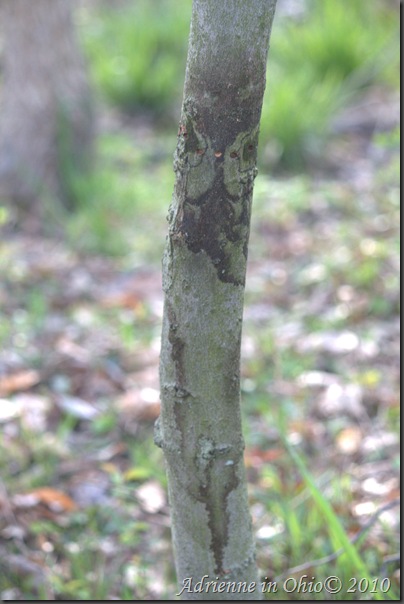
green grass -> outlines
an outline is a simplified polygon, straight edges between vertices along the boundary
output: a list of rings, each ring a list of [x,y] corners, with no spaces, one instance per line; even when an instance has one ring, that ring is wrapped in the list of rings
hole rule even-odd
[[[176,118],[171,117],[179,112],[183,83],[191,3],[187,0],[174,6],[166,0],[142,1],[115,7],[82,10],[79,14],[80,32],[87,53],[96,90],[110,103],[122,111],[137,112],[147,111],[164,118],[163,122],[169,126],[169,135],[161,133],[156,149],[156,139],[150,140],[139,131],[116,135],[102,133],[97,143],[94,171],[87,177],[71,176],[69,185],[75,210],[71,218],[57,217],[67,228],[68,235],[79,250],[116,256],[128,255],[135,264],[141,256],[153,262],[161,257],[166,223],[165,218],[173,187],[172,156],[175,145]],[[274,23],[261,125],[259,162],[264,169],[274,165],[296,169],[322,155],[325,140],[329,137],[331,123],[339,110],[369,85],[396,87],[398,78],[397,37],[398,33],[395,9],[379,1],[342,3],[331,0],[311,0],[304,15],[297,19],[277,15]],[[354,285],[372,287],[378,270],[378,259],[363,255],[352,260],[358,267],[352,274]],[[307,183],[300,177],[291,181],[295,185],[288,188],[288,203],[278,208],[286,222],[306,199]],[[382,293],[374,305],[379,314],[388,312],[389,301],[385,302]],[[156,246],[153,237],[156,221],[161,224],[160,243]],[[328,270],[337,280],[339,268],[330,266]],[[391,145],[396,143],[381,137],[380,145]],[[3,209],[0,220],[9,220]],[[255,197],[260,196],[258,180]]]
[[[264,270],[258,284],[247,278],[246,308],[250,313],[244,323],[244,340],[251,345],[243,356],[243,412],[245,417],[246,460],[256,448],[258,458],[268,451],[274,456],[247,468],[255,526],[274,529],[272,535],[258,540],[258,562],[263,575],[282,584],[290,570],[308,561],[317,561],[343,548],[345,552],[330,563],[325,562],[292,575],[322,582],[332,574],[343,579],[344,588],[332,599],[367,599],[377,594],[346,591],[352,576],[374,585],[386,556],[399,549],[397,535],[389,524],[380,523],[376,535],[365,534],[354,546],[351,538],[360,530],[351,508],[361,499],[361,482],[353,470],[382,461],[385,467],[397,468],[398,458],[380,448],[359,459],[336,452],[339,434],[349,427],[369,428],[371,437],[398,430],[400,416],[393,391],[398,388],[391,349],[398,307],[399,131],[377,135],[371,143],[394,154],[375,176],[371,196],[351,187],[350,183],[311,181],[307,174],[291,174],[287,179],[259,176],[256,181],[249,259]],[[35,578],[0,569],[0,591],[16,590],[15,599],[149,599],[155,583],[164,583],[164,590],[158,593],[168,601],[176,591],[167,510],[150,516],[140,514],[135,488],[153,478],[166,489],[163,453],[152,444],[152,426],[142,425],[132,434],[113,404],[121,390],[99,400],[100,415],[90,424],[61,411],[53,404],[59,393],[103,376],[105,358],[88,361],[88,367],[53,366],[54,340],[45,340],[47,321],[54,312],[53,293],[69,288],[68,276],[35,273],[29,262],[15,254],[9,240],[0,240],[0,346],[2,363],[8,357],[44,372],[42,382],[32,391],[51,401],[46,428],[38,434],[24,424],[24,418],[3,424],[0,442],[1,501],[41,486],[60,488],[68,493],[73,477],[63,475],[61,469],[68,461],[80,475],[83,460],[95,455],[94,472],[107,476],[109,500],[68,514],[26,517],[20,509],[11,524],[24,527],[24,538],[2,539],[1,548],[38,561],[50,575],[46,588],[35,583]],[[339,104],[371,82],[388,87],[396,85],[395,59],[389,65],[383,49],[395,44],[395,12],[386,3],[324,1],[308,3],[312,8],[304,23],[277,19],[274,28],[261,141],[264,156],[266,146],[273,144],[277,161],[297,166],[315,152]],[[172,159],[176,127],[171,138],[159,132],[149,138],[137,138],[136,131],[99,136],[97,168],[88,179],[72,179],[77,211],[63,218],[65,242],[79,266],[87,254],[107,254],[117,267],[159,266],[167,228],[165,218],[173,186]],[[98,89],[114,105],[132,112],[146,107],[157,113],[169,111],[180,100],[188,25],[184,16],[181,36],[174,23],[173,3],[165,3],[165,20],[154,10],[158,1],[129,3],[129,18],[112,7],[95,15],[82,13],[82,31]],[[148,349],[160,330],[145,303],[140,313],[125,308],[99,308],[96,301],[78,300],[62,311],[67,322],[57,334],[85,346],[88,332],[96,333],[101,343],[111,330],[118,336],[120,350],[107,351],[127,375],[134,371],[135,354]],[[346,416],[318,419],[313,411],[315,395],[296,386],[302,373],[325,368],[345,383],[360,385],[370,401],[365,424]],[[380,331],[387,334],[376,357],[354,359],[314,351],[301,352],[298,345],[302,337],[351,329],[361,341],[373,345]],[[175,57],[178,74],[174,77],[169,67],[163,89],[153,88],[152,78],[158,78],[158,52]],[[325,594],[277,592],[276,599],[325,599]],[[148,73],[152,43],[167,35],[163,50],[156,52],[155,70]],[[118,446],[117,456],[104,463],[102,455],[109,446]],[[86,325],[77,320],[83,303],[92,320]],[[7,226],[13,212],[0,207],[0,223]],[[393,586],[385,598],[397,599],[397,582],[388,568]],[[254,315],[254,305],[266,307],[264,319]],[[133,66],[120,59],[123,52],[135,57]],[[322,305],[311,308],[311,303],[324,294]],[[55,375],[66,382],[56,387]],[[135,44],[144,44],[144,57]]]
[[[173,175],[171,163],[171,147],[175,145],[171,138],[161,137],[159,147],[155,148],[156,141],[135,147],[128,136],[120,135],[106,135],[99,138],[97,152],[98,160],[96,169],[88,178],[77,178],[73,185],[76,209],[67,222],[67,233],[79,251],[98,252],[113,256],[131,255],[132,260],[136,262],[135,256],[154,261],[161,257],[164,242],[165,218],[170,200],[173,183]],[[161,232],[159,239],[155,237],[156,224],[160,224]]]
[[[331,539],[336,550],[343,549],[345,558],[344,563],[345,576],[359,577],[372,585],[373,579],[366,563],[350,540],[342,524],[329,502],[324,496],[316,485],[316,481],[307,469],[306,465],[301,456],[289,444],[284,438],[284,444],[294,464],[298,469],[317,507],[327,524]],[[385,599],[384,595],[376,588],[374,591],[373,599],[381,600]],[[343,590],[346,593],[339,593],[340,599],[346,599],[347,593]]]
[[[141,110],[150,111],[161,116],[165,112],[177,112],[182,93],[182,83],[185,67],[191,3],[187,1],[179,3],[173,3],[166,0],[139,0],[135,3],[128,2],[121,11],[119,7],[103,7],[94,14],[82,12],[82,21],[84,45],[91,63],[93,79],[96,86],[108,101],[131,113]]]
[[[324,582],[328,576],[339,576],[345,587],[331,599],[397,599],[395,580],[385,598],[380,581],[370,594],[382,567],[385,554],[397,551],[397,536],[387,524],[375,538],[365,534],[359,543],[350,543],[359,526],[350,511],[357,501],[358,482],[350,468],[379,461],[374,452],[357,463],[353,457],[342,461],[335,451],[335,441],[342,430],[357,424],[344,416],[317,421],[312,412],[312,396],[302,390],[276,391],[277,384],[295,387],[302,373],[319,368],[324,359],[320,352],[300,352],[293,339],[283,340],[285,326],[296,324],[298,338],[333,329],[353,329],[363,341],[373,342],[373,326],[383,330],[397,311],[394,298],[397,287],[394,265],[399,210],[397,180],[386,163],[386,174],[379,173],[371,204],[353,192],[348,183],[312,183],[306,175],[278,181],[261,176],[257,180],[250,250],[251,261],[267,268],[273,262],[286,273],[286,281],[269,271],[259,287],[247,284],[246,310],[261,302],[271,311],[270,319],[258,319],[251,310],[244,323],[244,337],[253,343],[253,353],[243,359],[243,405],[247,460],[255,448],[259,455],[272,450],[274,458],[247,468],[254,525],[273,528],[273,535],[258,539],[258,561],[262,576],[278,583],[279,592],[266,594],[267,599],[288,600],[325,599],[326,594],[283,590],[285,579],[289,589],[305,574],[307,583]],[[171,599],[176,591],[167,513],[139,517],[135,488],[152,479],[167,489],[162,452],[153,443],[151,425],[142,426],[134,435],[126,430],[125,422],[114,407],[112,398],[96,402],[102,412],[91,424],[54,410],[46,430],[38,435],[16,421],[0,443],[0,474],[10,497],[44,485],[67,490],[71,480],[60,475],[64,462],[76,463],[79,473],[82,462],[112,446],[125,446],[123,457],[96,463],[95,472],[107,476],[110,500],[55,519],[35,518],[29,522],[24,546],[44,563],[49,573],[48,588],[38,587],[33,579],[9,572],[0,573],[0,592],[18,587],[26,598],[91,599],[149,599],[157,573],[165,586],[164,599]],[[151,191],[152,184],[138,182],[147,178],[148,167],[158,173],[162,166],[150,167],[150,154],[143,155],[122,137],[105,137],[99,145],[109,186],[93,183],[102,212],[112,211],[107,199],[116,197],[116,233],[112,234],[125,250],[137,250],[131,238],[137,230],[151,238],[138,257],[154,259],[158,229],[165,230],[165,207]],[[29,286],[36,276],[26,271],[15,278],[16,265],[11,263],[5,249],[0,261],[8,289],[14,288],[16,308],[8,309],[9,323],[25,342],[34,342],[46,328],[46,318],[53,310],[47,294],[57,289],[55,277],[42,278],[40,291]],[[95,302],[86,308],[92,318],[88,330],[101,336],[106,326],[120,335],[120,354],[130,364],[134,352],[147,347],[158,334],[147,312],[130,315],[121,309],[99,308]],[[394,377],[387,349],[378,356],[354,365],[343,357],[329,357],[334,372],[343,382],[360,384],[377,397]],[[367,304],[361,315],[336,319],[330,312],[339,288],[350,286]],[[87,230],[92,230],[97,197],[91,210],[84,204],[71,219],[71,247],[86,246]],[[398,407],[378,405],[373,431],[398,429]],[[329,287],[334,294],[313,316],[309,311],[310,301]],[[295,235],[305,235],[307,250],[296,256],[287,242]],[[342,548],[345,552],[333,560],[291,573],[304,562],[321,560]],[[74,332],[80,309],[75,304],[64,312]],[[40,385],[38,394],[57,397],[57,390],[51,382]],[[171,183],[153,181],[153,188],[166,198]],[[366,593],[348,592],[352,578],[361,580]],[[279,258],[272,246],[278,235],[283,243]],[[104,249],[101,236],[98,242],[90,239],[90,250]],[[375,308],[376,298],[390,302],[381,312]],[[138,175],[135,185],[126,180],[127,171]],[[132,207],[130,187],[140,192]],[[17,542],[6,544],[14,554],[19,553]],[[343,248],[349,251],[349,262],[339,251]],[[326,246],[320,233],[327,226]],[[39,350],[45,359],[52,351]],[[96,362],[90,372],[99,370]],[[6,351],[8,336],[2,344]],[[397,462],[386,458],[385,464]]]
[[[376,0],[369,2],[336,2],[332,0],[309,0],[306,12],[299,18],[284,17],[281,12],[275,16],[268,65],[267,86],[262,115],[260,140],[261,148],[261,164],[265,166],[276,164],[291,168],[301,167],[306,162],[321,155],[320,148],[330,131],[330,125],[337,112],[369,85],[377,83],[399,89],[399,30],[396,5]],[[124,4],[123,8],[112,7],[82,13],[80,31],[89,60],[94,84],[108,102],[130,113],[146,111],[162,119],[173,130],[179,115],[184,77],[191,7],[190,0],[174,3],[163,0],[140,0],[135,3]]]
[[[286,167],[301,167],[308,158],[320,156],[320,147],[329,133],[331,122],[337,112],[368,86],[375,83],[386,84],[399,88],[398,41],[398,23],[395,7],[381,2],[355,2],[345,3],[332,0],[312,0],[307,3],[308,11],[298,21],[276,15],[272,34],[267,77],[267,90],[264,100],[261,127],[261,141],[264,156],[263,163],[278,161]]]
[[[8,569],[3,572],[0,558],[0,592],[18,587],[24,591],[26,598],[44,599],[101,600],[108,599],[113,591],[120,599],[144,598],[150,591],[146,570],[153,568],[154,562],[145,551],[145,544],[150,542],[153,530],[146,517],[144,520],[133,517],[133,510],[138,508],[134,495],[134,487],[138,486],[151,477],[165,486],[165,474],[161,451],[153,443],[150,430],[145,430],[142,435],[132,442],[128,441],[130,466],[124,473],[111,465],[103,470],[110,474],[111,503],[98,504],[78,510],[59,520],[57,514],[48,519],[41,514],[36,518],[35,510],[30,520],[26,546],[35,548],[34,544],[45,543],[50,544],[46,564],[48,570],[46,583],[37,582],[35,574],[22,578]],[[8,486],[10,495],[53,484],[61,462],[68,457],[73,460],[69,438],[78,428],[77,423],[69,426],[70,430],[59,428],[53,440],[48,433],[42,437],[28,431],[24,432],[24,451],[11,451],[0,443],[0,467],[2,478]],[[145,578],[132,585],[125,575],[132,566],[138,573],[143,564]],[[94,426],[95,433],[91,437],[91,453],[105,447],[105,441]],[[111,573],[111,543],[116,548],[113,566],[116,570]],[[77,457],[78,469],[85,458],[85,453],[82,449]],[[14,455],[12,465],[5,463],[10,453]],[[61,439],[67,444],[61,448]],[[14,553],[21,554],[18,547]],[[160,572],[166,572],[163,565]],[[114,430],[110,428],[109,437]]]

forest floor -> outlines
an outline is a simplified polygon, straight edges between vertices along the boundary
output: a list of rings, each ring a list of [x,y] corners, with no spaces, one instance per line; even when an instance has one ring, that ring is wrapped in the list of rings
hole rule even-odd
[[[323,152],[328,162],[303,174],[272,177],[261,171],[256,183],[248,272],[242,352],[242,402],[246,444],[245,454],[259,566],[262,576],[272,580],[309,574],[312,578],[350,572],[343,556],[318,565],[316,560],[339,550],[338,538],[331,533],[284,441],[301,457],[352,541],[360,533],[359,551],[372,577],[385,582],[392,600],[398,589],[399,405],[399,168],[395,99],[381,100],[377,96],[347,111],[335,126],[335,134]],[[161,210],[154,216],[144,211],[132,221],[133,237],[149,232],[144,254],[113,257],[81,250],[72,238],[55,238],[20,228],[6,229],[0,241],[0,593],[2,600],[39,599],[171,599],[176,592],[164,463],[161,452],[153,443],[153,423],[159,413],[158,355],[163,303],[159,258],[167,229]],[[133,126],[132,140],[141,138],[151,157],[160,137],[150,129],[147,137]],[[371,593],[348,592],[346,583],[339,599],[371,599]],[[312,599],[312,594],[282,593],[278,599]],[[156,154],[153,162],[171,164],[170,156]]]

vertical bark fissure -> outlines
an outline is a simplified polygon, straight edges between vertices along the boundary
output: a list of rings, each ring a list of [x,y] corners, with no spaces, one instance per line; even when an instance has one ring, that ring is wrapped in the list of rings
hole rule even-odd
[[[163,448],[166,457],[174,548],[179,584],[190,577],[196,582],[206,575],[211,579],[254,582],[257,578],[244,468],[240,407],[240,349],[244,290],[253,186],[255,178],[259,123],[265,79],[267,49],[276,0],[254,0],[249,3],[239,0],[194,0],[183,105],[174,160],[176,179],[172,203],[169,210],[169,231],[163,263],[163,285],[165,296],[160,370],[162,409],[156,432],[156,443]],[[185,593],[184,599],[261,599],[258,590],[252,593]]]

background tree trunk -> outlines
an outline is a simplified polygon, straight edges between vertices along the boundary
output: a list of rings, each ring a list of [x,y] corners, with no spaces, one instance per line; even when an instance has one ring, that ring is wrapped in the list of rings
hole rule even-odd
[[[58,196],[66,205],[69,201],[69,179],[71,171],[88,165],[93,135],[93,125],[91,99],[82,56],[76,42],[72,19],[72,11],[75,3],[70,0],[2,0],[0,10],[4,44],[3,65],[0,100],[0,191],[2,195],[23,207],[33,208],[32,202],[38,200],[39,196]]]
[[[276,0],[194,0],[183,103],[174,164],[176,183],[169,215],[169,234],[163,264],[163,285],[165,296],[160,373],[162,409],[156,428],[156,441],[163,449],[166,457],[176,566],[181,590],[184,581],[192,578],[192,587],[206,575],[208,580],[251,583],[258,581],[245,478],[240,410],[240,353],[243,301],[253,185],[256,174],[256,159],[259,125],[265,82],[267,52]],[[183,592],[183,599],[261,599],[259,586],[251,593]]]

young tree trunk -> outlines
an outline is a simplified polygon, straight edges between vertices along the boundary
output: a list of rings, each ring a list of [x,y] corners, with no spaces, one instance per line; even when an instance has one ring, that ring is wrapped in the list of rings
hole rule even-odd
[[[0,190],[2,195],[21,207],[34,209],[33,203],[41,196],[57,197],[67,204],[69,200],[69,178],[71,171],[88,165],[93,135],[93,127],[91,98],[83,60],[76,41],[72,18],[73,3],[69,0],[1,0],[0,12],[4,46],[2,83],[0,99]]]
[[[253,185],[255,176],[259,125],[265,82],[267,53],[276,0],[194,0],[183,103],[174,163],[176,182],[169,214],[169,234],[163,262],[163,285],[165,296],[160,372],[162,408],[156,427],[156,443],[163,448],[166,459],[175,557],[180,590],[185,587],[182,597],[190,600],[261,599],[260,588],[244,593],[242,587],[231,593],[232,582],[246,582],[247,587],[258,581],[243,460],[243,442],[240,412],[240,351],[244,289]],[[221,592],[207,587],[207,581],[225,582]]]

